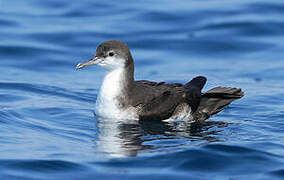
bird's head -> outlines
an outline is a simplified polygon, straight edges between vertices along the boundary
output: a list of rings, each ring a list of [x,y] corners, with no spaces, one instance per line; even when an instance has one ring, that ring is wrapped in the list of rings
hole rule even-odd
[[[117,41],[113,40],[111,41],[107,41],[102,43],[97,47],[96,51],[95,56],[88,61],[87,62],[79,63],[76,67],[76,69],[81,69],[88,66],[93,65],[101,66],[102,67],[109,71],[111,71],[120,68],[124,68],[126,67],[133,62],[128,46],[124,43],[120,41]]]

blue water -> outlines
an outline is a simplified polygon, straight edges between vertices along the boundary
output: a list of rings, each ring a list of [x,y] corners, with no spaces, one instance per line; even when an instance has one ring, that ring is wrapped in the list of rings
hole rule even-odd
[[[26,179],[43,180],[66,179],[202,179],[284,179],[284,12],[284,2],[280,0],[269,1],[263,0],[205,0],[201,1],[183,0],[177,2],[156,0],[133,1],[129,0],[121,1],[68,0],[64,1],[52,0],[39,1],[35,0],[0,0],[0,180]],[[104,73],[103,69],[96,67],[75,71],[76,64],[92,57],[98,43],[113,39],[128,42],[136,63],[136,79],[184,83],[196,75],[203,75],[209,77],[205,90],[218,86],[241,87],[245,93],[245,97],[233,103],[223,111],[206,122],[193,124],[148,122],[138,123],[112,122],[96,118],[93,113],[95,101]]]

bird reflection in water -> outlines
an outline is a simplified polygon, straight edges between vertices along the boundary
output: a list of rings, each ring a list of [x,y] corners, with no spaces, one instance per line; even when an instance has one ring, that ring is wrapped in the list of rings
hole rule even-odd
[[[220,128],[226,127],[233,123],[229,123],[217,121],[206,121],[191,123],[182,121],[178,122],[171,122],[169,123],[157,121],[136,121],[107,119],[99,117],[96,117],[98,130],[97,139],[95,142],[97,150],[108,157],[136,157],[139,151],[148,150],[162,150],[182,146],[189,141],[203,143],[221,141],[224,139],[216,137],[216,135],[221,135],[223,130]],[[214,127],[218,127],[217,131]],[[158,144],[157,141],[161,141]]]

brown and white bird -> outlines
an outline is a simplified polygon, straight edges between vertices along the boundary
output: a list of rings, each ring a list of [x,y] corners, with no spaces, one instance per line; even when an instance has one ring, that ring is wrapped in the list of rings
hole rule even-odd
[[[175,83],[155,82],[144,80],[134,81],[134,62],[128,46],[124,42],[112,40],[101,43],[97,48],[95,56],[87,62],[77,64],[76,70],[92,65],[100,66],[107,70],[107,74],[105,76],[96,101],[95,110],[96,115],[107,118],[116,119],[151,120],[160,120],[164,121],[179,120],[204,120],[217,113],[233,101],[244,96],[241,89],[228,87],[217,87],[212,89],[205,93],[200,93],[206,82],[206,78],[202,76],[195,77],[190,81],[185,84]]]

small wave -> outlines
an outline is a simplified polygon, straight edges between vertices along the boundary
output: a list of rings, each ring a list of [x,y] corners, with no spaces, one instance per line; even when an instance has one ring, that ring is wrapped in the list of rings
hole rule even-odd
[[[59,87],[39,84],[20,83],[14,82],[0,82],[0,89],[12,90],[17,91],[22,91],[30,93],[35,93],[41,95],[46,95],[62,97],[80,101],[91,102],[93,103],[96,96],[93,94],[85,92],[84,93],[71,91],[67,89]]]

